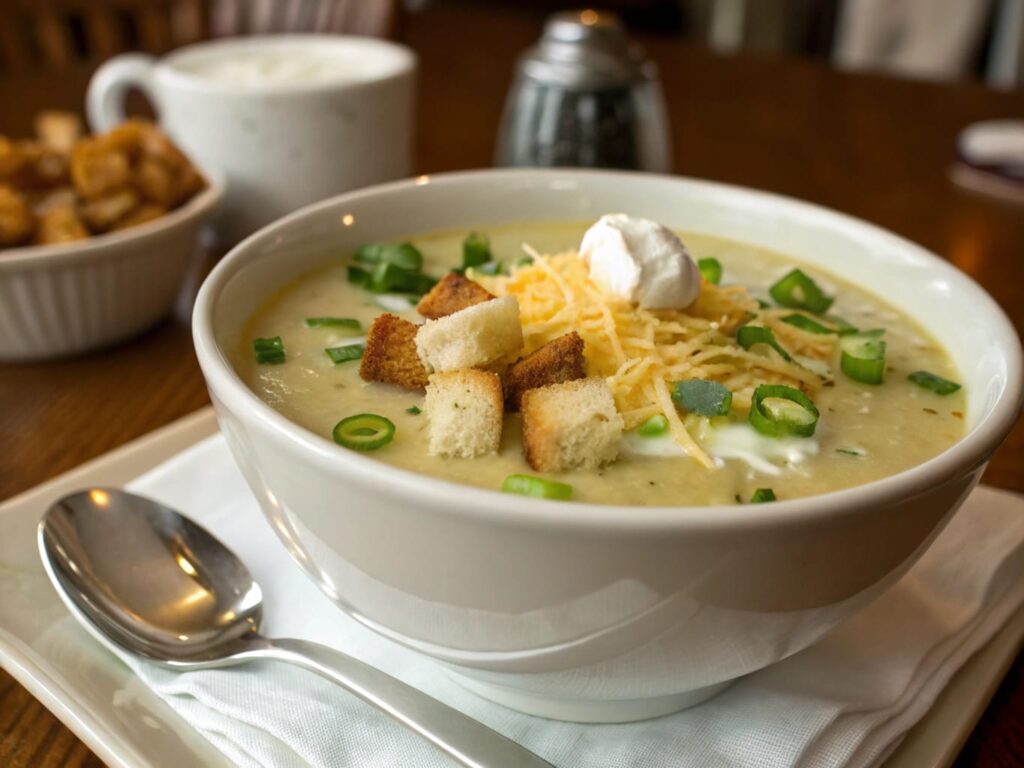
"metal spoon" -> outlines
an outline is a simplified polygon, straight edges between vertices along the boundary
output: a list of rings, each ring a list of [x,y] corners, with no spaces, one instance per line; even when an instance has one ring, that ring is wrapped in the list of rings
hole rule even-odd
[[[208,531],[171,509],[145,498],[114,489],[95,488],[65,496],[46,511],[39,525],[38,540],[42,562],[56,590],[73,615],[102,643],[181,671],[225,667],[256,660],[274,660],[294,663],[333,681],[415,731],[463,765],[478,768],[494,767],[553,768],[550,764],[495,731],[369,665],[333,649],[300,639],[267,639],[257,633],[262,611],[262,592],[242,562]]]

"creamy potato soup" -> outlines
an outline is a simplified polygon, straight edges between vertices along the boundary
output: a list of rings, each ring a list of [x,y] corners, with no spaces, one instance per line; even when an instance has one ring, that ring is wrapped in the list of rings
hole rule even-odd
[[[395,283],[372,284],[383,252],[364,249],[355,257],[346,255],[282,288],[251,319],[235,353],[235,368],[260,398],[301,427],[397,467],[465,485],[594,503],[640,505],[715,505],[791,499],[856,486],[905,470],[938,454],[962,437],[966,403],[958,372],[940,345],[911,319],[866,291],[779,253],[707,235],[680,232],[688,257],[665,232],[610,221],[607,231],[587,234],[591,245],[580,245],[592,222],[507,226],[467,231],[436,233],[412,238],[413,249],[395,252]],[[498,298],[428,322],[432,337],[393,319],[395,332],[379,345],[367,331],[385,313],[422,325],[415,303],[436,279],[465,263],[475,264],[465,275]],[[559,383],[522,392],[518,412],[494,413],[494,397],[509,399],[515,361],[557,339],[556,366],[534,357],[544,381],[580,380],[588,386]],[[421,380],[395,384],[363,380],[359,368],[404,377],[420,360],[367,360],[360,357],[398,355],[401,344],[427,358],[420,377],[434,370],[454,371],[425,398]],[[497,343],[507,331],[487,324],[505,322],[518,302],[519,348],[474,367],[474,345]],[[671,306],[673,281],[687,280],[699,299],[682,309]],[[667,255],[648,285],[635,278],[656,272],[636,247]],[[583,380],[564,361],[576,353],[573,331],[582,339]],[[493,453],[479,434],[495,428]],[[532,420],[526,431],[530,449],[524,454],[524,421]],[[498,318],[499,301],[507,303],[505,319]],[[406,291],[375,293],[394,284]],[[374,418],[341,423],[362,413]]]

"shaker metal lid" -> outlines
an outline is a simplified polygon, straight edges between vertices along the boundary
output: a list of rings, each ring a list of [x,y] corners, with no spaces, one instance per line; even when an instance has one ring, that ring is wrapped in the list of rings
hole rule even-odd
[[[598,88],[629,84],[638,80],[654,77],[654,65],[646,59],[641,48],[630,42],[618,17],[612,13],[588,9],[562,12],[551,17],[545,25],[544,32],[538,44],[525,53],[520,64],[521,70],[527,77],[545,83],[571,88]]]

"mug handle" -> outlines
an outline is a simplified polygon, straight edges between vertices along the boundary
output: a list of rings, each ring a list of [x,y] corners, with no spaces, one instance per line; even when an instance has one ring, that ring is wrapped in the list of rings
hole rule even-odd
[[[88,122],[92,132],[99,133],[108,131],[125,120],[125,94],[131,88],[139,88],[154,106],[158,107],[151,81],[152,72],[157,58],[144,54],[123,54],[115,57],[102,65],[94,74],[90,80],[86,98],[86,110]]]

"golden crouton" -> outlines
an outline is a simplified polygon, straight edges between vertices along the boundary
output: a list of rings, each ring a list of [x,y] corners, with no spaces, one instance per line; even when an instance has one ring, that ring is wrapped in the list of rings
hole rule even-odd
[[[50,110],[41,112],[35,117],[35,125],[36,133],[40,140],[45,146],[65,154],[70,153],[74,145],[83,135],[82,121],[78,115],[68,112]]]
[[[24,198],[8,187],[0,185],[0,245],[14,245],[27,239],[32,232],[34,225],[33,217]]]
[[[417,307],[419,314],[428,319],[435,319],[446,316],[463,309],[495,298],[495,296],[477,283],[456,272],[449,272],[421,299]]]
[[[522,396],[527,390],[586,377],[583,352],[584,342],[577,332],[571,332],[555,339],[514,363],[507,371],[505,381],[506,403],[507,410],[514,412],[520,409]]]
[[[617,411],[611,391],[603,378],[587,378],[528,390],[524,393],[522,399],[523,449],[526,460],[533,469],[542,472],[558,472],[578,468],[593,469],[617,459],[624,421]]]
[[[98,138],[82,140],[76,145],[72,154],[71,167],[71,177],[77,191],[86,200],[96,199],[127,188],[131,178],[131,169],[128,155],[123,151],[111,148]]]
[[[518,302],[514,296],[506,296],[471,306],[435,320],[428,320],[417,329],[416,344],[420,358],[430,371],[447,371],[494,365],[509,356],[518,354],[523,345],[523,341]]]
[[[66,183],[68,178],[68,160],[66,155],[33,141],[22,141],[12,142],[0,136],[0,182],[11,186],[20,191],[38,190]]]
[[[425,399],[425,411],[428,419],[429,453],[433,455],[468,458],[496,453],[500,444],[503,419],[503,399],[500,378],[495,372],[468,369],[434,374],[430,376]]]
[[[39,213],[34,242],[40,245],[46,245],[70,242],[87,238],[89,233],[74,207],[66,205],[54,205]]]
[[[139,204],[139,199],[136,193],[130,189],[125,189],[105,196],[88,201],[81,206],[81,214],[92,230],[102,232],[112,228],[119,221],[134,212]]]
[[[160,218],[168,212],[168,208],[152,203],[144,203],[127,216],[119,220],[111,227],[111,231],[116,231],[125,229]]]
[[[369,330],[360,367],[360,375],[364,380],[394,384],[407,389],[420,390],[427,386],[428,374],[417,353],[415,340],[418,326],[392,314],[383,314],[375,319]]]

